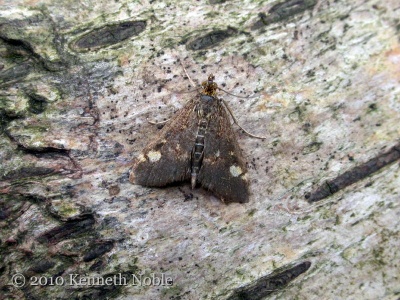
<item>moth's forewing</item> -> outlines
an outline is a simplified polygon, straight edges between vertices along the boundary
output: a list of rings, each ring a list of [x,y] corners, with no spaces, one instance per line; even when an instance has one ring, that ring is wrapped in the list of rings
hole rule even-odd
[[[220,101],[216,97],[212,106],[212,113],[205,137],[204,157],[202,162],[202,166],[198,176],[198,180],[202,186],[211,191],[225,202],[239,202],[241,203],[248,202],[249,194],[249,186],[247,176],[247,170],[245,160],[244,160],[234,132],[232,128],[229,116]]]
[[[191,157],[191,153],[197,132],[197,117],[194,109],[198,100],[198,98],[191,101],[176,114],[160,132],[157,138],[151,142],[135,160],[130,171],[130,176],[129,180],[133,183],[145,186],[161,187],[174,182],[186,181],[190,179]]]

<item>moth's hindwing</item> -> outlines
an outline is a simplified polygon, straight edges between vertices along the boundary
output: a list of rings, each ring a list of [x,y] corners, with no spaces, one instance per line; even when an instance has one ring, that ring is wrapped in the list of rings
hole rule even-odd
[[[239,202],[241,203],[248,202],[249,195],[247,173],[246,165],[244,160],[234,132],[231,125],[230,119],[225,109],[219,100],[215,99],[217,105],[213,106],[213,110],[205,137],[204,157],[202,162],[202,166],[199,172],[198,180],[202,186],[211,191],[225,202]]]
[[[145,186],[161,187],[174,182],[186,181],[190,179],[191,157],[191,153],[194,141],[197,131],[197,117],[194,109],[198,98],[190,102],[178,112],[160,132],[158,137],[148,145],[134,162],[130,172],[129,180],[133,183]]]

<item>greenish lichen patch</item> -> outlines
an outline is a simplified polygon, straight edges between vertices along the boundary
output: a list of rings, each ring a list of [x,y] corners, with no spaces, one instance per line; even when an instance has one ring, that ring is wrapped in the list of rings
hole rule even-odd
[[[50,212],[54,215],[55,215],[62,220],[66,221],[82,214],[82,207],[75,203],[67,199],[64,199],[60,200],[53,200],[48,207]]]
[[[24,93],[30,97],[42,99],[48,103],[55,102],[61,99],[62,95],[62,94],[61,90],[57,87],[56,88],[55,84],[46,78],[40,78],[40,80],[32,82],[31,84],[27,86]]]
[[[304,118],[307,112],[307,108],[303,105],[299,106],[296,106],[294,110],[293,111],[288,114],[290,115],[288,115],[291,120],[295,122],[303,122],[304,120]]]
[[[175,285],[174,283],[174,286],[165,288],[163,289],[162,290],[161,294],[168,299],[181,299],[181,294],[183,290],[179,285]]]
[[[48,147],[44,137],[48,131],[50,126],[49,126],[44,122],[39,125],[30,125],[19,123],[21,122],[12,121],[6,129],[9,135],[13,137],[14,140],[18,142],[18,144],[25,148],[29,149],[33,149],[40,150]]]
[[[62,65],[62,61],[55,43],[54,42],[56,35],[53,29],[53,24],[50,17],[44,14],[42,11],[33,9],[21,9],[19,10],[11,11],[7,17],[0,17],[1,28],[0,35],[0,39],[12,49],[18,49],[25,53],[23,54],[39,60],[44,67],[49,70],[59,70]]]
[[[0,98],[0,111],[4,113],[4,117],[13,118],[26,116],[27,110],[28,112],[29,102],[29,98],[23,93],[18,93],[14,94],[3,94]]]
[[[323,143],[315,141],[305,146],[302,153],[305,155],[318,151]]]

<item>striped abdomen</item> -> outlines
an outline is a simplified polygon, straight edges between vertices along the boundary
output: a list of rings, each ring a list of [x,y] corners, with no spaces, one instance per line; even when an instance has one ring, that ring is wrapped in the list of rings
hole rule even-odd
[[[202,119],[199,121],[199,125],[197,134],[194,147],[193,148],[192,154],[191,169],[191,184],[192,188],[195,188],[197,176],[198,174],[201,166],[204,153],[204,141],[205,135],[207,128],[208,123],[206,119]]]
[[[206,95],[201,95],[201,99],[202,101],[198,108],[197,107],[197,112],[199,120],[198,125],[198,131],[196,137],[194,146],[192,151],[191,168],[191,185],[193,189],[196,186],[197,176],[199,173],[201,167],[204,154],[205,137],[208,125],[210,114],[211,109],[210,108],[211,104],[215,99],[213,97]]]

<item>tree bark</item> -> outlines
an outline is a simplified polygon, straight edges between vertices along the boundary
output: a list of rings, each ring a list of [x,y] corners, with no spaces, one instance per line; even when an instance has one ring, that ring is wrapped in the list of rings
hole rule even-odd
[[[400,84],[399,6],[396,0],[378,4],[373,1],[218,1],[200,2],[64,1],[48,0],[34,7],[31,0],[4,2],[0,12],[0,125],[1,129],[0,168],[0,293],[4,299],[287,299],[394,299],[399,292],[400,204],[399,158]],[[247,161],[251,193],[249,203],[227,205],[202,188],[191,189],[188,183],[160,188],[149,188],[131,184],[128,179],[132,159],[158,134],[160,126],[151,125],[147,120],[165,121],[199,92],[191,86],[185,71],[197,85],[214,73],[218,86],[240,98],[220,91],[219,96],[227,101],[241,126],[255,135],[268,136],[263,140],[250,137],[236,127],[237,138]]]

